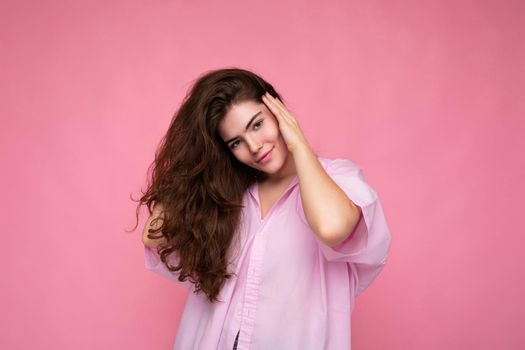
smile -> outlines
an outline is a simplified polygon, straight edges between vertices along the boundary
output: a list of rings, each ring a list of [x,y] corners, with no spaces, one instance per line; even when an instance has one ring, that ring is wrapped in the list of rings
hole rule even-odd
[[[270,159],[273,149],[273,148],[269,151],[258,160],[257,163],[264,163]]]

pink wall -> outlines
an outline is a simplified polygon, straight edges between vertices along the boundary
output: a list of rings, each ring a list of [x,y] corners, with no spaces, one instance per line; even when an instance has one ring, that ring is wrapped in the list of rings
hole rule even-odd
[[[1,349],[171,349],[186,296],[183,289],[144,269],[140,232],[125,233],[134,226],[134,204],[128,196],[138,197],[155,149],[191,81],[205,70],[234,64],[260,72],[281,91],[312,145],[324,156],[350,158],[362,166],[369,181],[379,192],[394,236],[390,260],[381,277],[358,299],[353,318],[353,349],[516,349],[525,347],[525,260],[520,256],[525,242],[522,202],[525,195],[524,117],[525,7],[523,1],[316,1],[254,2],[184,1],[26,1],[0,2],[0,142],[4,199],[1,205],[3,234],[0,343]]]

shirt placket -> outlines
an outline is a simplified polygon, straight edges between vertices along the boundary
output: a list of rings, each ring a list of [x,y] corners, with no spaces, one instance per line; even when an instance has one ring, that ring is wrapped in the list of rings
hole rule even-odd
[[[258,229],[254,239],[251,256],[248,268],[247,277],[241,313],[240,332],[238,344],[238,349],[248,350],[253,332],[255,323],[255,319],[259,295],[259,287],[261,280],[262,265],[266,243],[266,235],[262,234],[266,223],[263,223],[259,229]]]
[[[256,227],[253,245],[247,273],[247,277],[241,314],[240,327],[240,332],[237,349],[240,350],[249,350],[255,324],[255,319],[259,295],[259,288],[261,280],[262,269],[268,236],[264,232],[275,211],[282,205],[282,201],[288,196],[291,189],[298,181],[296,177],[289,185],[267,214],[264,219],[260,219],[260,203],[257,190],[257,186],[254,194],[256,214]]]

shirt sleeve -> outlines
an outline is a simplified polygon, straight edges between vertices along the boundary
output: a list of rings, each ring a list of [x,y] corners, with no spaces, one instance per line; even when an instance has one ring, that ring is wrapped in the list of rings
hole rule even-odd
[[[156,249],[144,245],[144,257],[145,265],[146,269],[154,272],[160,275],[177,284],[189,289],[192,284],[189,280],[182,282],[178,280],[178,274],[169,270],[166,266],[160,259],[160,257]],[[168,260],[172,266],[176,266],[177,262],[173,254],[168,257]]]
[[[360,207],[362,212],[357,225],[347,238],[335,246],[331,247],[318,240],[320,250],[328,262],[345,262],[350,264],[357,283],[356,295],[365,290],[381,272],[387,261],[388,253],[391,243],[391,236],[379,197],[374,189],[367,183],[359,166],[350,160],[344,159],[337,159],[322,163],[327,173],[355,204]],[[306,221],[301,204],[300,216]]]

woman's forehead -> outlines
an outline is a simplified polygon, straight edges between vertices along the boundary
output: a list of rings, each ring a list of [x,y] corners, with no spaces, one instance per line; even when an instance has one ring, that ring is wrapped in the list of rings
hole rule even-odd
[[[237,120],[238,119],[250,119],[255,113],[259,111],[264,107],[265,107],[264,103],[259,103],[255,101],[250,100],[234,104],[230,107],[226,115],[226,117]]]
[[[224,138],[244,132],[249,122],[265,113],[267,109],[266,105],[253,101],[247,101],[232,105],[232,106],[219,123],[219,131]]]

